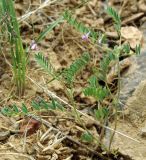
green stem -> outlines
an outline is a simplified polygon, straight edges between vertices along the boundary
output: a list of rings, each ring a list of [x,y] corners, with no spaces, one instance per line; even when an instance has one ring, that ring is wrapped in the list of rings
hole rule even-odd
[[[114,118],[115,120],[115,124],[113,133],[111,137],[109,146],[109,150],[110,152],[112,143],[115,133],[115,132],[117,128],[117,122],[118,122],[117,118],[117,114],[118,114],[117,110],[119,103],[118,103],[120,95],[120,87],[121,89],[120,82],[120,62],[119,58],[120,54],[119,52],[117,64],[118,64],[118,86],[117,95],[115,107],[115,112],[116,110]],[[119,45],[121,49],[121,36],[119,33],[120,39]]]

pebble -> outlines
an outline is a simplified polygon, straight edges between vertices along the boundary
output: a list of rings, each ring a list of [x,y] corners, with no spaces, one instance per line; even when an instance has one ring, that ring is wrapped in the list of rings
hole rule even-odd
[[[36,93],[43,94],[44,92],[45,91],[41,88],[37,87]]]
[[[0,141],[6,140],[10,135],[10,131],[4,131],[0,132]]]
[[[141,134],[139,134],[143,137],[146,137],[146,126],[141,129]]]
[[[9,78],[9,74],[6,73],[2,75],[1,80],[1,81],[5,80]]]

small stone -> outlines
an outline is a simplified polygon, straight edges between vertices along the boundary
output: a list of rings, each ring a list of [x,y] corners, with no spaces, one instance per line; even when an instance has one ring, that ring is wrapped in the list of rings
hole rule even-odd
[[[41,88],[37,88],[36,93],[43,94],[44,90]]]
[[[141,131],[141,135],[142,137],[146,137],[146,126],[142,128]]]
[[[10,131],[1,131],[0,134],[0,141],[6,140],[10,135]]]
[[[6,73],[2,75],[1,80],[2,81],[8,79],[9,79],[9,75]]]

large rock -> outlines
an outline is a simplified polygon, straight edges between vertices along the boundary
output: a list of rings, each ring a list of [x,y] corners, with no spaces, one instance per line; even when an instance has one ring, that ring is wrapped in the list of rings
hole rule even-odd
[[[131,60],[131,65],[128,70],[122,77],[121,84],[120,99],[120,103],[123,109],[127,109],[128,117],[132,123],[133,122],[135,124],[141,124],[145,120],[146,122],[146,46],[144,46],[140,55],[136,56],[136,55],[129,58],[130,62]],[[146,36],[146,33],[145,34]]]
[[[146,51],[142,53],[138,56],[133,56],[128,59],[131,61],[131,65],[126,73],[122,76],[121,85],[120,101],[125,104],[128,98],[131,97],[135,90],[140,84],[143,80],[146,80]]]
[[[138,126],[142,124],[146,119],[146,80],[143,81],[138,83],[138,82],[139,81],[135,82],[135,86],[133,86],[133,90],[132,90],[132,86],[130,86],[131,88],[127,88],[127,90],[129,89],[129,93],[127,93],[127,95],[128,97],[124,99],[125,101],[124,103],[125,107],[124,105],[125,109],[129,112],[126,112],[130,121],[131,122],[135,125]],[[131,94],[130,92],[131,90]]]
[[[121,153],[129,155],[132,159],[137,160],[146,160],[146,47],[143,47],[143,49],[140,56],[133,56],[129,58],[131,64],[127,72],[122,75],[121,85],[120,100],[123,103],[122,108],[125,112],[125,116],[121,117],[123,118],[118,121],[117,127],[117,131],[121,132],[128,136],[132,138],[131,140],[126,137],[122,136],[118,134],[115,134],[113,143],[113,147],[114,149],[118,148]],[[146,38],[146,29],[144,34]],[[135,142],[138,140],[140,142]]]

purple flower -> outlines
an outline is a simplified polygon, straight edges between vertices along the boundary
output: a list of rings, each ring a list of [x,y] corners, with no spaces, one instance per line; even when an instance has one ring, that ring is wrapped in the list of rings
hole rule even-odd
[[[89,32],[83,35],[82,36],[82,40],[87,41],[89,37],[90,33],[90,30]]]
[[[33,39],[30,45],[30,49],[33,50],[38,50],[38,48],[37,44]]]

